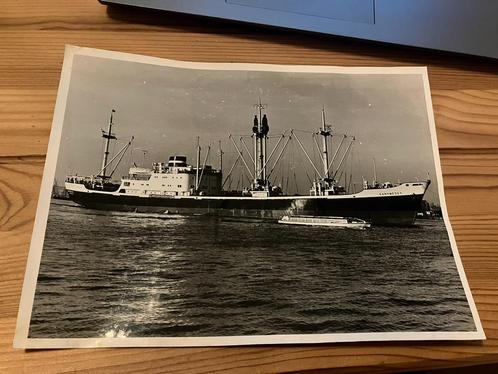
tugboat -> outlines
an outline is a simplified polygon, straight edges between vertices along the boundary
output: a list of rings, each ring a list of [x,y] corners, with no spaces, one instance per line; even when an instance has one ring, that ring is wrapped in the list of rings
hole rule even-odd
[[[95,175],[87,176],[68,175],[66,179],[65,187],[71,199],[82,206],[93,209],[139,212],[169,213],[191,215],[210,215],[282,220],[284,216],[295,216],[352,217],[370,222],[374,225],[412,225],[431,180],[393,184],[363,181],[363,189],[357,192],[339,184],[340,172],[355,140],[351,136],[334,134],[325,121],[325,112],[322,108],[322,126],[314,135],[314,144],[321,152],[321,167],[315,164],[294,130],[282,134],[270,152],[267,148],[270,128],[265,105],[259,101],[253,120],[252,133],[244,138],[251,138],[253,149],[251,153],[242,138],[238,146],[234,136],[229,136],[238,156],[224,179],[221,166],[218,170],[207,164],[210,150],[209,146],[201,164],[201,148],[198,140],[195,166],[189,164],[185,155],[172,155],[167,162],[154,162],[151,168],[132,166],[128,174],[117,181],[111,178],[133,141],[133,136],[109,161],[109,143],[117,138],[112,131],[114,109],[111,113],[107,131],[102,130],[105,146],[101,168]],[[304,158],[314,170],[316,177],[311,183],[309,195],[289,195],[275,183],[274,171],[291,140],[295,141],[304,154]],[[224,187],[237,164],[243,165],[252,182],[245,189],[226,191]],[[331,158],[328,149],[332,143],[331,138],[337,135],[343,137]],[[220,147],[220,165],[223,164],[223,153]],[[321,137],[321,147],[316,139]]]

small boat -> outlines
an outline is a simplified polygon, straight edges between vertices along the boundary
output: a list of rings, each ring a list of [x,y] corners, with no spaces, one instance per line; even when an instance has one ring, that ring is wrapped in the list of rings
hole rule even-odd
[[[350,217],[326,216],[317,216],[297,215],[291,216],[285,215],[277,222],[283,224],[299,225],[314,226],[337,227],[341,227],[359,229],[365,229],[371,226],[371,224],[361,219]]]

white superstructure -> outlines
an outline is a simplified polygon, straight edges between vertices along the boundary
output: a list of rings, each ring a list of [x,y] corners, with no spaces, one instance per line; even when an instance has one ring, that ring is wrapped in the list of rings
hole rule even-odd
[[[170,156],[168,163],[154,163],[151,169],[135,166],[130,168],[127,176],[123,176],[120,182],[111,182],[107,181],[103,183],[102,179],[97,176],[86,177],[70,176],[66,177],[66,189],[70,190],[83,192],[88,191],[100,191],[104,192],[135,196],[181,196],[204,195],[219,195],[221,192],[221,182],[222,176],[221,171],[213,169],[210,165],[205,165],[199,170],[194,166],[187,164],[187,157],[182,155]]]

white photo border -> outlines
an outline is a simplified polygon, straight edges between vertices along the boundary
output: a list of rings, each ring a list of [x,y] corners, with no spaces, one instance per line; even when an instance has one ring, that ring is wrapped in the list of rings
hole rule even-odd
[[[84,348],[107,347],[177,347],[291,344],[381,341],[461,340],[482,340],[486,339],[461,261],[447,211],[431,96],[428,75],[426,67],[353,67],[235,63],[211,63],[178,61],[141,55],[66,45],[63,64],[46,159],[37,208],[18,314],[14,344],[14,348]],[[386,332],[270,335],[195,337],[179,337],[73,338],[28,338],[29,328],[50,205],[52,186],[55,174],[74,56],[86,56],[180,68],[210,70],[255,71],[352,74],[409,74],[420,75],[423,81],[426,108],[431,136],[440,203],[454,258],[466,297],[470,307],[476,331],[454,332]]]

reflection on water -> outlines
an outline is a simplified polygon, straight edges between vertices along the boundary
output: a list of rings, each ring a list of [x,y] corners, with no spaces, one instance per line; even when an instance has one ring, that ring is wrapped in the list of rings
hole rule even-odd
[[[105,212],[80,208],[69,202],[54,201],[51,206],[30,328],[30,337],[82,337],[213,336],[271,334],[406,331],[463,331],[476,330],[455,266],[444,225],[441,221],[424,221],[411,228],[373,228],[365,230],[329,229],[280,225],[267,222],[154,214]]]

